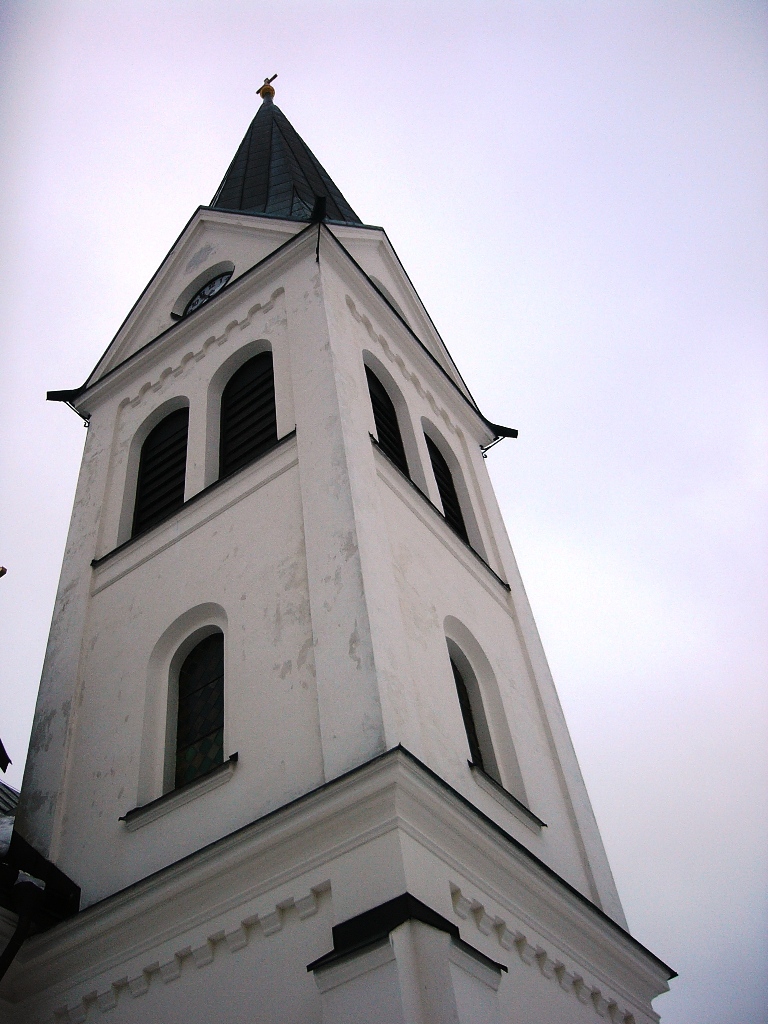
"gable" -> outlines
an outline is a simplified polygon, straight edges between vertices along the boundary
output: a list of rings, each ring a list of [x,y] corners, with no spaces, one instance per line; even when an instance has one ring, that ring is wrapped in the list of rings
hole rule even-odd
[[[405,323],[416,338],[471,403],[475,404],[467,386],[385,233],[381,228],[350,229],[332,225],[330,230],[356,262],[372,284]]]
[[[213,211],[207,208],[199,208],[194,215],[139,298],[86,382],[90,386],[168,329],[183,316],[187,304],[197,291],[213,278],[231,273],[230,281],[234,281],[306,227],[306,223],[297,223],[269,218]]]

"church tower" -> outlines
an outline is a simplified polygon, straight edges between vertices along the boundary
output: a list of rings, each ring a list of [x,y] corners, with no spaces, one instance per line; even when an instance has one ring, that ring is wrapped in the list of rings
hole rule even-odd
[[[363,223],[277,106],[266,81],[259,110],[210,205],[197,209],[82,388],[49,393],[87,420],[88,430],[16,823],[18,834],[81,888],[80,911],[26,941],[0,988],[1,1008],[10,1022],[295,1022],[299,1024],[572,1024],[599,1020],[644,1024],[659,1020],[650,1004],[674,973],[630,936],[551,677],[484,462],[484,448],[517,432],[489,421],[473,399],[383,230]]]

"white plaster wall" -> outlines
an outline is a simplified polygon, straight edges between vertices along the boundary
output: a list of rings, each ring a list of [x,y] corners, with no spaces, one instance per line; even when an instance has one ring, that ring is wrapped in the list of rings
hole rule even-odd
[[[619,921],[620,907],[479,448],[491,438],[486,426],[333,241],[323,236],[318,264],[313,236],[304,235],[250,276],[106,377],[80,401],[92,421],[41,694],[41,707],[66,720],[49,752],[44,738],[30,762],[26,831],[83,885],[88,903],[401,742]],[[226,751],[242,758],[230,782],[129,835],[116,817],[158,791],[163,674],[152,659],[158,643],[190,609],[214,604],[226,636]],[[548,823],[543,833],[530,829],[476,784],[466,765],[468,751],[445,646],[445,618],[461,622],[483,650],[498,685],[498,699],[488,718],[498,751],[512,743],[531,810]],[[297,437],[224,484],[200,495],[215,473],[215,393],[241,353],[253,346],[270,347],[275,363],[278,433],[284,437],[296,424]],[[372,416],[364,371],[364,351],[386,366],[410,418],[412,475],[440,504],[422,433],[427,421],[451,450],[459,495],[473,521],[472,537],[493,571],[511,584],[509,593],[371,444]],[[89,563],[127,540],[140,439],[161,415],[179,402],[190,404],[190,429],[186,497],[198,500],[91,571]],[[104,365],[134,350],[152,316],[177,296],[184,274],[197,273],[204,260],[241,259],[236,246],[252,235],[253,250],[275,244],[286,227],[235,215],[206,216],[193,221]],[[381,235],[366,229],[358,237],[370,265],[416,323],[424,314]],[[450,368],[432,327],[428,346]],[[502,780],[513,790],[512,765],[501,761]]]
[[[414,437],[423,439],[423,420],[437,426],[454,456],[454,477],[460,496],[471,508],[476,546],[503,580],[511,576],[502,554],[509,545],[498,512],[481,483],[488,475],[480,449],[485,429],[452,387],[415,346],[390,313],[388,322],[377,311],[378,299],[369,301],[370,288],[337,260],[331,252],[322,267],[336,357],[346,370],[337,377],[339,392],[346,396],[352,422],[350,464],[360,477],[356,506],[360,520],[359,535],[374,648],[380,651],[376,667],[389,746],[401,742],[590,897],[601,901],[623,921],[607,861],[590,862],[573,809],[571,789],[584,790],[577,768],[562,763],[543,712],[539,678],[535,675],[519,624],[518,604],[528,604],[521,592],[509,594],[391,465],[363,439],[373,425],[361,355],[369,349],[388,367],[409,411]],[[474,782],[466,763],[469,752],[448,660],[444,623],[448,615],[460,621],[473,636],[492,665],[507,722],[488,720],[498,751],[504,748],[502,733],[508,728],[531,809],[549,825],[547,829],[534,834]],[[425,446],[422,455],[431,503],[440,504]],[[501,764],[502,780],[514,790],[515,765]]]
[[[83,681],[77,735],[68,782],[66,820],[58,848],[58,865],[83,885],[86,905],[282,804],[323,781],[298,481],[295,465],[172,544],[130,569],[93,596],[81,670]],[[225,616],[225,757],[237,750],[240,762],[226,788],[207,794],[131,834],[117,819],[130,809],[162,795],[162,773],[154,772],[155,786],[140,792],[141,757],[162,767],[168,659],[156,675],[150,671],[156,641],[183,616],[198,606],[217,606]],[[160,689],[158,729],[143,742],[146,705],[155,686]],[[230,493],[247,484],[242,474],[224,486]],[[212,611],[201,617],[218,625],[221,617]],[[252,478],[266,468],[259,463],[251,467]],[[270,512],[276,505],[282,510],[278,518]]]
[[[381,486],[387,533],[407,636],[410,666],[418,696],[420,745],[414,752],[437,772],[583,891],[587,882],[536,703],[504,589],[490,575],[485,586],[466,570],[456,556],[462,543],[442,521],[431,515],[430,530],[383,480]],[[476,785],[467,764],[470,754],[449,661],[444,622],[449,615],[459,620],[474,637],[493,668],[531,811],[547,823],[548,828],[536,836]],[[503,783],[511,789],[512,768],[500,755],[504,747],[497,741],[501,723],[495,722],[486,698],[485,708]],[[381,467],[383,475],[393,472],[388,465]]]

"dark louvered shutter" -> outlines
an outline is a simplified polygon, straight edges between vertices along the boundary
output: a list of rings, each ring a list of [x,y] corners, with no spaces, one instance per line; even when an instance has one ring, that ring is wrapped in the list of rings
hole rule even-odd
[[[484,763],[473,713],[467,688],[463,678],[452,658],[451,663],[461,711],[473,763],[485,771]]]
[[[179,788],[223,763],[224,689],[224,661],[223,634],[215,633],[199,643],[186,658],[179,673],[175,786]]]
[[[223,392],[221,406],[220,457],[220,477],[225,477],[251,462],[261,453],[276,443],[277,437],[273,365],[271,353],[262,353],[245,363],[230,379]]]
[[[136,535],[159,523],[183,505],[185,482],[189,412],[187,407],[172,413],[160,422],[148,435],[142,447],[138,477],[132,536]]]
[[[394,405],[387,391],[373,372],[366,366],[366,374],[379,444],[384,452],[406,476],[410,476],[401,434]]]
[[[445,458],[429,436],[425,436],[426,442],[439,493],[441,498],[445,519],[454,530],[465,542],[469,543],[468,536],[453,478]]]

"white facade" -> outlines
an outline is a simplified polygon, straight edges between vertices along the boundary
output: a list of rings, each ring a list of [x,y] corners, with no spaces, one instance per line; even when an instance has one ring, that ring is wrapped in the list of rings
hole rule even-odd
[[[0,989],[8,1022],[99,1020],[132,1021],[518,1022],[655,1021],[650,1000],[666,989],[671,972],[625,933],[626,923],[482,454],[495,434],[478,412],[381,229],[315,225],[202,209],[195,214],[73,405],[90,421],[16,826],[26,838],[82,887],[81,914],[26,942]],[[224,754],[238,759],[176,792],[168,768],[173,666],[212,627],[225,634]],[[274,358],[278,444],[263,457],[218,483],[219,404],[226,381],[252,355],[268,349]],[[136,539],[130,537],[141,444],[168,411],[190,408],[184,508]],[[406,919],[361,950],[341,949],[335,960],[308,973],[307,966],[334,948],[332,928],[399,897],[408,892],[448,924]],[[448,654],[479,687],[503,788],[473,768]],[[376,432],[364,366],[372,368],[394,402],[408,460],[410,482],[370,439]],[[452,471],[469,536],[468,546],[446,524],[424,434],[438,446]],[[231,285],[191,317],[172,321],[196,289],[222,267],[235,267]]]

